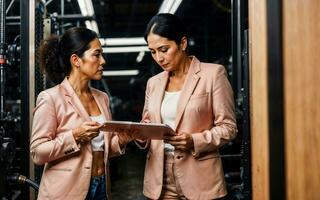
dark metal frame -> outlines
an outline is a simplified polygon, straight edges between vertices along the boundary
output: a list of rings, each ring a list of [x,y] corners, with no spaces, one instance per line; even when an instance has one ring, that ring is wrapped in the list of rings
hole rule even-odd
[[[21,24],[20,28],[21,40],[21,51],[24,54],[21,54],[20,75],[21,100],[21,130],[23,130],[20,137],[23,138],[18,146],[20,146],[22,150],[21,153],[21,170],[22,170],[21,174],[29,175],[29,143],[30,137],[29,139],[30,121],[29,114],[30,110],[29,95],[30,91],[29,82],[29,57],[30,53],[29,48],[29,1],[31,0],[20,1],[20,6]],[[23,198],[29,199],[29,187],[24,187],[20,196],[25,197]]]
[[[251,160],[250,133],[249,106],[249,84],[248,41],[248,25],[246,21],[248,17],[247,8],[248,4],[248,0],[231,0],[232,10],[232,62],[233,68],[232,74],[231,81],[236,97],[236,106],[240,116],[237,117],[242,119],[238,121],[238,126],[241,126],[242,134],[241,161],[242,167],[242,174],[241,178],[243,182],[242,187],[242,194],[245,200],[251,200]]]
[[[284,107],[283,84],[283,71],[282,48],[282,1],[276,0],[267,0],[267,28],[268,70],[267,68],[268,76],[268,101],[269,139],[269,177],[270,199],[286,199],[285,182],[285,157],[284,126]]]
[[[242,125],[243,130],[242,145],[242,162],[243,172],[242,176],[243,184],[243,193],[244,197],[246,200],[250,200],[251,198],[251,189],[252,191],[251,184],[251,151],[250,116],[249,110],[250,106],[249,101],[249,57],[248,50],[249,52],[248,42],[249,44],[248,37],[248,30],[245,30],[244,33],[243,44],[243,48],[242,53],[243,59],[242,64],[243,62],[243,92],[242,90],[243,96],[243,108],[242,106],[243,118]]]
[[[1,10],[0,19],[0,95],[0,114],[1,120],[4,119],[4,110],[5,98],[6,80],[5,76],[6,78],[7,56],[7,49],[8,45],[6,43],[6,35],[5,31],[6,21],[5,6],[6,2],[5,0],[1,0],[0,3]]]
[[[5,137],[4,132],[4,128],[2,122],[3,119],[4,121],[4,112],[5,90],[5,78],[7,63],[7,55],[6,51],[7,49],[5,29],[6,22],[5,17],[6,16],[5,11],[5,2],[4,0],[0,0],[0,130],[0,162],[0,169],[2,173],[0,173],[0,198],[5,194],[6,190],[5,186],[6,184],[6,167],[4,163],[5,159],[5,158],[2,151],[3,139]]]

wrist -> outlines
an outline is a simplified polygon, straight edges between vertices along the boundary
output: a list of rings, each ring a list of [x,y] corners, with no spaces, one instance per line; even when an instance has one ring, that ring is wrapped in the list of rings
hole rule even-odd
[[[78,128],[74,128],[73,130],[72,128],[72,134],[74,138],[77,143],[80,143],[81,138],[79,136],[79,132]]]
[[[118,141],[121,148],[122,148],[128,144],[128,143],[132,141],[132,139],[133,138],[129,137],[119,134],[118,137]]]

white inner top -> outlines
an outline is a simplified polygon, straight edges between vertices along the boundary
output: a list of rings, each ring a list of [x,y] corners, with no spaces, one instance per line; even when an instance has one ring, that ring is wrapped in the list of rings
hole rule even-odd
[[[99,135],[92,139],[91,142],[92,150],[95,151],[104,151],[104,135],[101,131],[99,134]],[[90,116],[91,120],[94,121],[95,121],[101,124],[105,122],[106,122],[106,121],[103,115],[101,114],[97,116]]]
[[[161,117],[162,123],[166,124],[172,128],[173,129],[175,129],[175,121],[178,102],[180,95],[181,91],[171,92],[169,92],[165,91],[165,92],[161,107]],[[164,145],[164,149],[165,153],[174,153],[174,146],[168,143],[165,143]]]

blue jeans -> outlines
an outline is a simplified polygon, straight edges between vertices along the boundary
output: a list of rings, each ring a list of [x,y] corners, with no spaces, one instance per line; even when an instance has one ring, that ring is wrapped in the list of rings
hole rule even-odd
[[[103,176],[96,177],[92,177],[91,180],[89,190],[87,195],[86,200],[105,200],[109,199],[107,197],[106,184],[105,175],[101,175]]]

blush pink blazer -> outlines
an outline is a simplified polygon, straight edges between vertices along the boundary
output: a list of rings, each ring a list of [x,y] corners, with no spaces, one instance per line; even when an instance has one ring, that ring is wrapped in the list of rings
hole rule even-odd
[[[62,83],[50,89],[44,91],[39,94],[34,112],[30,150],[32,159],[36,165],[44,165],[44,170],[42,175],[38,197],[39,200],[58,200],[63,199],[67,200],[74,199],[80,200],[85,198],[87,194],[91,178],[92,156],[91,144],[79,145],[76,143],[72,134],[72,129],[78,127],[85,121],[91,120],[88,114],[66,78]],[[105,166],[108,166],[108,157],[111,155],[117,155],[123,153],[118,143],[118,137],[112,133],[104,132],[105,147],[104,156]],[[104,93],[98,90],[91,88],[92,94],[101,112],[107,120],[111,119],[108,96]],[[108,170],[106,169],[106,175]]]
[[[213,199],[225,196],[227,193],[222,164],[219,154],[219,147],[225,144],[235,137],[237,132],[235,114],[234,101],[232,89],[227,78],[226,72],[223,66],[215,64],[201,63],[197,58],[193,57],[180,97],[177,110],[175,122],[176,126],[176,132],[182,132],[191,133],[194,141],[194,148],[191,152],[175,151],[175,165],[174,169],[177,177],[176,181],[180,184],[183,193],[188,199],[197,200],[204,200]],[[140,148],[149,148],[146,161],[143,194],[149,198],[154,199],[158,199],[161,193],[163,181],[164,155],[164,144],[163,140],[151,140],[146,146]],[[165,71],[149,79],[147,84],[145,102],[142,121],[149,122],[161,123],[160,109],[169,74]]]

